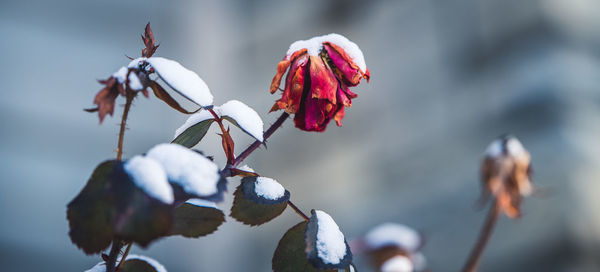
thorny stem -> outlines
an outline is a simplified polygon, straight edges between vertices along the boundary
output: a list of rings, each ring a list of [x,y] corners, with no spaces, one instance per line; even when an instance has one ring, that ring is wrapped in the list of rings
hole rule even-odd
[[[287,205],[291,207],[296,213],[304,219],[304,220],[309,221],[309,217],[305,214],[294,204],[289,200],[287,201]]]
[[[262,142],[257,140],[255,142],[250,145],[247,149],[240,153],[232,163],[232,167],[234,167],[238,165],[245,159],[262,144]],[[289,114],[285,112],[283,112],[281,116],[265,131],[264,136],[264,141],[266,141],[283,123],[289,116]]]
[[[117,154],[116,158],[117,160],[121,160],[122,159],[123,149],[123,144],[124,136],[126,128],[126,123],[129,111],[133,100],[136,94],[131,91],[126,91],[126,101],[121,121],[119,135],[117,149]]]
[[[119,263],[116,267],[115,271],[119,271],[120,268],[126,259],[127,255],[128,255],[132,246],[132,245],[131,241],[127,246],[127,247],[121,258],[120,262]]]
[[[117,154],[116,159],[121,161],[123,153],[123,144],[124,136],[126,128],[126,123],[129,112],[134,98],[135,97],[135,93],[129,90],[126,90],[126,101],[123,112],[120,128],[118,140],[117,150]],[[116,238],[113,242],[106,264],[107,272],[113,272],[117,270],[115,266],[118,256],[123,245],[122,241]],[[121,261],[121,262],[126,258],[124,256]],[[131,245],[130,243],[128,250]]]
[[[497,200],[494,200],[491,206],[484,224],[479,235],[479,237],[474,246],[464,267],[463,272],[473,272],[477,271],[478,265],[484,250],[493,232],[494,227],[499,217],[501,210]]]

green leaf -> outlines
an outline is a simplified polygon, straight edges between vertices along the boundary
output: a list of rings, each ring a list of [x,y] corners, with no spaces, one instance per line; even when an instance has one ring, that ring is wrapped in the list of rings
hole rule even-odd
[[[221,210],[214,208],[200,206],[188,203],[185,203],[175,209],[174,220],[174,224],[170,235],[180,235],[186,237],[192,237],[196,238],[207,235],[215,231],[225,220],[225,215]]]
[[[136,255],[130,254],[120,267],[119,272],[166,272],[164,266],[157,261],[151,258],[146,256]]]
[[[241,183],[237,188],[234,194],[234,201],[231,210],[230,216],[245,224],[253,226],[260,225],[267,222],[280,215],[284,211],[287,206],[287,202],[289,199],[289,191],[286,190],[284,196],[279,199],[275,200],[266,199],[256,194],[255,187],[257,177],[247,177],[242,179]]]
[[[122,265],[119,271],[120,272],[158,272],[154,267],[145,261],[138,259],[129,259],[131,260],[126,260]]]
[[[272,261],[272,268],[274,272],[301,272],[324,271],[338,271],[336,270],[321,270],[314,267],[308,260],[306,256],[305,234],[308,222],[301,222],[287,231],[279,242],[274,254]]]
[[[106,201],[106,196],[110,190],[110,186],[109,177],[116,162],[115,160],[111,160],[104,162],[97,166],[88,182],[82,190],[67,206],[67,217],[70,228],[69,235],[73,243],[87,254],[99,253],[107,248],[111,243],[113,239],[113,232],[111,226],[112,209]]]
[[[179,144],[184,146],[190,148],[194,146],[199,143],[206,134],[214,121],[214,119],[208,119],[200,122],[188,128],[183,132],[176,137],[172,142],[173,143]]]
[[[115,236],[123,240],[136,242],[144,248],[152,241],[165,235],[170,231],[173,221],[173,215],[174,207],[148,195],[132,181],[123,168],[123,163],[119,162],[114,168],[112,176],[115,183],[114,188],[116,211],[112,224]]]

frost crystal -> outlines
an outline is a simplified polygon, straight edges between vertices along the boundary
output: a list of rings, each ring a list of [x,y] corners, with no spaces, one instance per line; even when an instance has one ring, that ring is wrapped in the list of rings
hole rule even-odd
[[[349,40],[345,37],[338,34],[333,33],[327,35],[319,36],[306,40],[300,40],[295,42],[291,44],[288,50],[286,56],[287,60],[295,52],[302,49],[306,48],[309,55],[313,56],[317,56],[322,49],[324,42],[329,42],[339,46],[347,53],[361,70],[362,72],[366,72],[366,65],[363,54],[359,47],[353,42]]]
[[[202,107],[212,105],[213,101],[213,96],[205,82],[194,72],[184,67],[180,64],[178,62],[160,57],[152,57],[145,60],[147,61],[154,69],[159,76],[161,78],[172,88],[188,99]]]
[[[123,167],[125,171],[130,177],[136,185],[149,195],[165,203],[169,204],[173,203],[174,199],[172,188],[167,181],[167,176],[162,166],[156,161],[150,158],[139,156],[135,156],[126,162],[125,162]]]
[[[385,246],[393,245],[412,252],[417,251],[421,244],[421,239],[419,234],[413,229],[401,224],[389,223],[385,223],[374,228],[365,235],[364,240],[367,246],[371,249],[376,249]]]
[[[284,187],[275,180],[270,178],[264,177],[258,177],[256,180],[255,189],[255,193],[259,196],[269,200],[277,200],[281,198],[285,195],[285,191]]]
[[[381,272],[410,272],[414,271],[413,266],[413,265],[410,259],[405,256],[398,255],[398,256],[393,257],[384,262],[382,266],[381,267]]]
[[[154,159],[161,163],[166,172],[168,178],[170,182],[176,183],[183,187],[185,192],[199,196],[209,196],[218,192],[217,184],[220,179],[218,166],[210,160],[199,154],[182,146],[175,144],[159,144],[149,150],[146,156]]]

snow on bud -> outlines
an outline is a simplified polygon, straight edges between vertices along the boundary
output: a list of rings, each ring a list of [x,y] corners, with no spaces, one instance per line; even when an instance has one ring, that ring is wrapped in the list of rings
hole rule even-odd
[[[496,198],[501,209],[506,215],[512,218],[517,218],[520,214],[520,204],[523,196],[527,196],[531,194],[533,190],[531,182],[531,177],[532,171],[530,154],[516,137],[508,135],[500,138],[492,142],[486,150],[481,171],[481,175],[483,186],[483,200],[491,195]]]

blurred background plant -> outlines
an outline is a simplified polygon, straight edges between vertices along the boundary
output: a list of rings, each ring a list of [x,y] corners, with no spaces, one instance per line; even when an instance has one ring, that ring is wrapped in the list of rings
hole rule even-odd
[[[534,157],[535,182],[548,190],[544,197],[530,198],[522,207],[523,218],[516,222],[501,218],[480,266],[482,271],[595,271],[600,269],[600,223],[597,176],[600,159],[599,100],[600,3],[592,0],[502,0],[360,1],[182,1],[174,2],[150,1],[8,1],[0,2],[1,65],[0,70],[1,149],[3,162],[0,171],[0,217],[0,262],[6,271],[38,271],[59,266],[64,271],[80,271],[97,263],[97,257],[84,256],[69,242],[63,205],[77,193],[97,162],[115,155],[106,148],[114,146],[118,118],[109,118],[99,128],[96,116],[82,112],[99,86],[92,76],[102,77],[139,51],[139,25],[152,20],[154,32],[161,33],[161,55],[175,58],[188,68],[197,72],[220,97],[216,105],[234,97],[257,109],[269,109],[277,97],[265,95],[278,62],[292,41],[333,32],[343,34],[361,46],[373,76],[370,83],[354,88],[360,99],[346,114],[343,128],[332,127],[324,134],[300,133],[287,122],[265,151],[255,153],[247,163],[256,169],[269,169],[268,176],[288,177],[280,182],[298,198],[333,215],[348,237],[359,237],[381,222],[400,222],[422,231],[428,240],[422,251],[432,272],[461,267],[486,212],[475,209],[480,190],[478,170],[486,145],[505,131],[517,135]],[[268,271],[273,250],[288,227],[298,221],[296,214],[286,213],[260,228],[250,228],[232,220],[217,233],[199,240],[174,238],[157,242],[148,251],[134,250],[154,257],[172,271],[222,270]],[[141,154],[157,143],[169,141],[186,118],[153,98],[135,105],[126,139],[126,155]],[[217,162],[224,162],[220,145],[199,146],[214,155]],[[212,129],[207,143],[218,141],[217,128]],[[238,151],[252,140],[246,137],[237,144]],[[265,117],[267,110],[260,113],[267,125],[277,117]],[[367,259],[356,258],[359,267],[366,267]],[[233,201],[227,198],[223,210]]]

